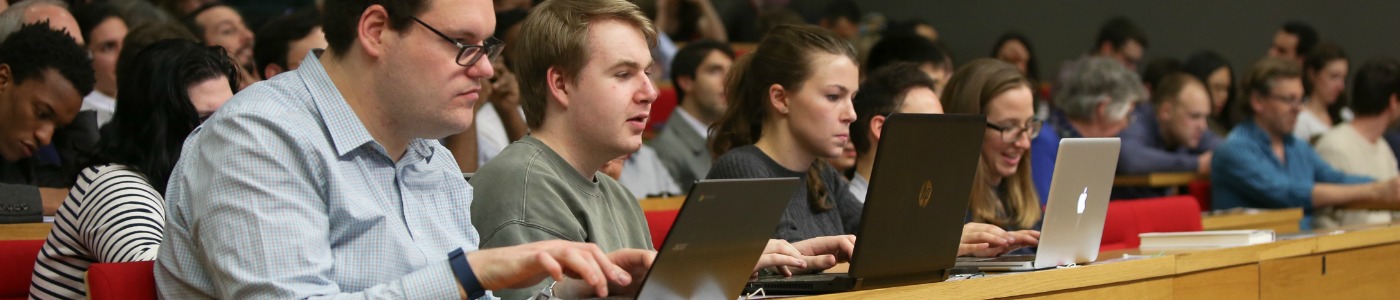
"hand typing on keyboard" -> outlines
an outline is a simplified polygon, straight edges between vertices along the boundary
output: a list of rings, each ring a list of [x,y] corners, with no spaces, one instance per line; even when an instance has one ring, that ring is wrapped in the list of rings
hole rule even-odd
[[[959,256],[970,255],[981,257],[995,257],[1023,247],[1038,245],[1040,231],[1028,230],[1014,231],[1008,232],[994,225],[972,222],[964,225],[964,228],[958,254]]]

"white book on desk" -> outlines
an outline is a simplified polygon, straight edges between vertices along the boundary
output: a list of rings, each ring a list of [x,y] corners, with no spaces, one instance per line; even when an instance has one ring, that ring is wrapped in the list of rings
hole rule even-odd
[[[1180,232],[1162,233],[1139,233],[1141,242],[1139,248],[1143,250],[1197,249],[1206,248],[1223,248],[1259,244],[1273,242],[1276,238],[1273,230],[1217,230],[1213,231]]]

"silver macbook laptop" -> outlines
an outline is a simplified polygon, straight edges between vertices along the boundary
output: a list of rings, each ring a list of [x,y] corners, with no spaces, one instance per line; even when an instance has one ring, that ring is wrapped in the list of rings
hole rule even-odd
[[[764,179],[742,179],[702,180],[693,185],[661,247],[647,276],[643,278],[636,299],[733,299],[739,296],[780,220],[786,206],[799,185],[799,178],[768,178]]]
[[[958,258],[957,267],[974,267],[984,270],[1018,271],[1042,269],[1066,265],[1092,262],[1097,258],[1106,212],[1120,148],[1119,138],[1064,138],[1060,143],[1037,251],[1036,255],[1009,255],[993,258]]]

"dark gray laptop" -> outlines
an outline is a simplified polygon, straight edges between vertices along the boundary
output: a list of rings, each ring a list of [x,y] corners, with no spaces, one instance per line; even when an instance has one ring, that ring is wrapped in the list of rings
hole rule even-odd
[[[818,294],[943,281],[948,277],[947,270],[953,268],[969,201],[972,183],[978,163],[986,122],[983,115],[919,114],[894,114],[889,117],[883,128],[862,215],[862,222],[848,273],[800,275],[789,278],[773,276],[749,282],[745,292],[753,292],[761,288],[765,294]]]
[[[698,181],[692,188],[665,240],[647,276],[641,282],[637,299],[733,299],[740,294],[780,220],[784,210],[799,185],[798,178],[771,178],[767,179],[731,179]]]

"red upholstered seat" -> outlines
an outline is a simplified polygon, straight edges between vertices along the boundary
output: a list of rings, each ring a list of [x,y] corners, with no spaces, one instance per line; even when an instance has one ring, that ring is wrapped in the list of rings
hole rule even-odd
[[[1192,182],[1188,185],[1188,193],[1197,200],[1202,211],[1207,211],[1212,210],[1211,193],[1211,182],[1207,179],[1199,179]]]
[[[143,262],[113,263],[99,263],[91,265],[86,276],[89,299],[157,299],[157,292],[153,274],[153,260]]]
[[[660,249],[669,231],[676,220],[679,210],[666,210],[662,211],[651,211],[645,212],[645,218],[647,219],[649,230],[651,234],[654,249]]]
[[[649,116],[646,126],[646,130],[653,133],[659,132],[660,128],[664,125],[677,105],[678,97],[677,92],[674,87],[670,86],[658,88],[659,96],[652,104]]]
[[[1141,244],[1137,234],[1149,232],[1169,232],[1200,231],[1202,228],[1199,204],[1195,198],[1190,196],[1176,196],[1170,197],[1116,201],[1110,201],[1107,213],[1100,251],[1135,248]]]
[[[0,299],[27,299],[35,262],[45,240],[9,240],[0,242]]]
[[[1134,220],[1135,214],[1130,205],[1120,203],[1130,201],[1110,201],[1106,215],[1104,227],[1101,239],[1100,251],[1105,251],[1135,248],[1137,243],[1135,243],[1138,227]]]

